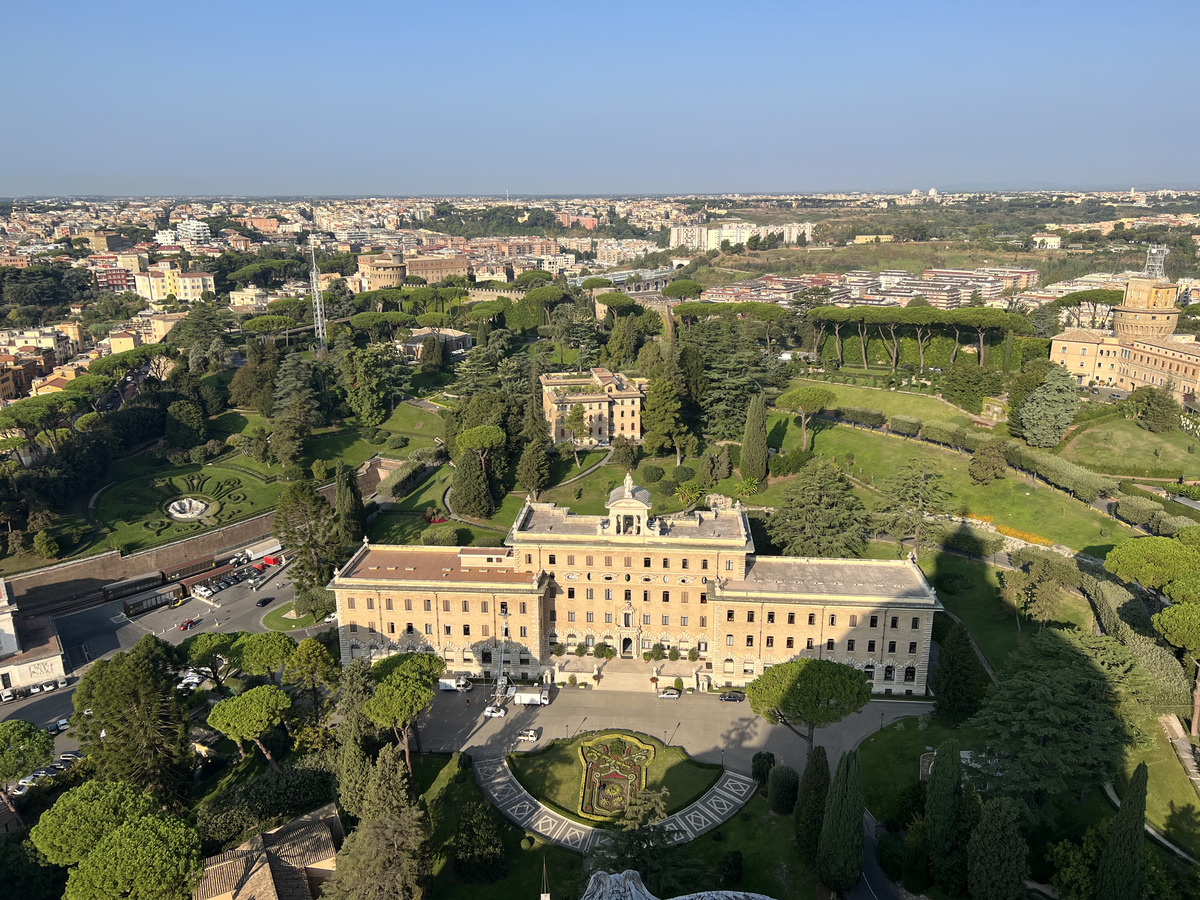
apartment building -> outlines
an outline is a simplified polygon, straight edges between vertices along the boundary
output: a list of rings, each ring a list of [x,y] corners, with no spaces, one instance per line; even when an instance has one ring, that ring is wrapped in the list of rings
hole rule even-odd
[[[792,223],[777,225],[756,225],[744,222],[723,222],[715,225],[677,225],[671,227],[669,243],[670,247],[686,247],[703,252],[720,248],[722,242],[727,240],[731,245],[744,244],[751,237],[756,235],[761,239],[772,233],[782,233],[784,242],[790,244],[798,243],[802,235],[807,242],[812,243],[815,229],[814,223]]]
[[[364,291],[401,288],[405,284],[406,268],[402,254],[394,252],[377,254],[365,254],[358,257],[358,275],[362,280]]]
[[[0,350],[13,354],[26,355],[49,359],[48,369],[66,362],[72,355],[71,341],[66,334],[51,327],[8,330],[0,331]]]
[[[463,254],[448,254],[446,255],[420,255],[410,256],[405,259],[408,276],[424,278],[428,284],[433,284],[451,276],[466,277],[470,274],[470,258]]]
[[[653,516],[649,492],[628,478],[608,496],[605,515],[583,516],[551,503],[525,502],[501,548],[439,548],[364,544],[328,585],[336,596],[343,663],[359,656],[378,658],[401,652],[439,653],[450,671],[494,677],[503,650],[506,676],[532,680],[558,679],[552,647],[562,643],[568,652],[605,642],[622,657],[635,658],[659,643],[684,655],[696,649],[695,687],[745,685],[770,665],[797,658],[829,658],[863,670],[876,694],[925,694],[934,613],[942,607],[915,562],[758,557],[742,507],[671,516]]]
[[[201,243],[207,243],[212,237],[209,225],[202,221],[195,219],[187,219],[177,224],[175,231],[177,238],[180,242]]]
[[[645,397],[643,379],[635,379],[601,368],[592,368],[588,374],[551,373],[540,376],[544,415],[549,424],[552,438],[555,442],[568,439],[565,422],[576,404],[583,405],[587,432],[586,436],[576,436],[574,441],[583,446],[607,445],[618,435],[637,441],[641,438],[640,414]]]
[[[152,266],[145,272],[134,273],[135,292],[152,304],[163,304],[172,294],[180,303],[189,303],[201,300],[204,292],[215,292],[215,282],[211,273],[197,272],[182,273],[177,263],[170,261],[162,261]]]

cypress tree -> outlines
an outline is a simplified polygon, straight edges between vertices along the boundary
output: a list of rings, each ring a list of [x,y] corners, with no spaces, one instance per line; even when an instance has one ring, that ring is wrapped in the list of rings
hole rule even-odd
[[[765,408],[765,397],[760,393],[751,399],[747,412],[740,459],[739,468],[742,478],[754,478],[762,481],[766,477],[768,469],[768,459]]]
[[[459,514],[479,518],[488,518],[496,511],[478,453],[468,451],[461,454],[456,462],[452,496],[454,508]]]
[[[772,811],[782,815],[792,815],[796,803],[799,777],[794,769],[789,766],[781,765],[773,767],[768,778],[767,793],[768,803]]]
[[[845,753],[841,758],[829,790],[817,855],[817,873],[820,880],[830,890],[847,891],[854,887],[861,877],[864,849],[863,802],[860,767],[856,751],[852,750]]]
[[[988,679],[977,658],[966,630],[956,622],[951,628],[941,646],[937,668],[931,679],[931,685],[935,694],[935,716],[957,726],[977,711],[986,691]]]
[[[938,885],[944,887],[951,879],[952,853],[958,842],[958,810],[961,794],[961,764],[958,741],[950,739],[938,747],[928,782],[925,812],[927,827],[927,843],[932,876]]]
[[[336,491],[335,496],[335,509],[336,525],[341,542],[349,544],[361,541],[365,531],[365,511],[355,472],[339,461],[335,474]]]
[[[975,900],[1021,900],[1025,897],[1024,882],[1027,872],[1028,847],[1019,827],[1020,811],[1016,802],[1009,798],[995,798],[984,804],[979,822],[968,843],[968,880],[971,897]]]
[[[548,485],[550,477],[549,460],[545,443],[541,440],[533,440],[527,444],[519,460],[516,476],[518,486],[524,491],[529,492],[536,501],[540,492]]]
[[[824,746],[816,746],[807,759],[799,787],[798,797],[794,811],[794,825],[796,841],[801,857],[810,867],[815,863],[830,784],[830,775],[826,752]]]
[[[1148,771],[1144,761],[1136,769],[1112,826],[1098,866],[1095,882],[1095,896],[1107,900],[1138,900],[1142,895],[1142,852]]]

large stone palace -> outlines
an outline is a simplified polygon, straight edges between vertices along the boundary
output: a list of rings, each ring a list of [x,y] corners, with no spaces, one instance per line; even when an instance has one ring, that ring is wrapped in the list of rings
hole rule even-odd
[[[1051,359],[1074,376],[1077,384],[1111,387],[1129,391],[1145,385],[1170,389],[1180,401],[1195,397],[1200,379],[1200,344],[1194,334],[1174,334],[1180,314],[1176,304],[1179,288],[1164,277],[1162,264],[1163,248],[1151,248],[1145,273],[1129,277],[1121,305],[1112,309],[1112,330],[1075,328],[1061,333],[1052,338]]]
[[[587,374],[551,373],[540,376],[544,417],[549,424],[553,441],[558,442],[568,438],[565,424],[573,406],[583,405],[586,433],[574,437],[579,446],[607,445],[619,435],[639,442],[641,438],[640,417],[644,394],[645,379],[637,379],[601,368],[592,368]]]
[[[577,515],[554,504],[527,501],[500,548],[363,545],[336,574],[328,587],[335,592],[343,663],[360,656],[376,659],[400,652],[428,652],[442,655],[449,671],[496,678],[503,648],[504,674],[520,680],[559,680],[554,645],[563,645],[568,652],[605,643],[623,657],[639,657],[656,644],[679,651],[684,661],[694,649],[693,676],[696,688],[745,685],[770,665],[799,657],[832,659],[865,670],[877,694],[925,693],[934,613],[943,607],[914,561],[757,557],[747,518],[741,507],[674,515],[652,515],[650,493],[627,478],[608,498],[606,515]]]

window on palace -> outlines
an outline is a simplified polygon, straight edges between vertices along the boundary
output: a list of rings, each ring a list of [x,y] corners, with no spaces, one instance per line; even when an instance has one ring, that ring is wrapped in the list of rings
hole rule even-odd
[[[767,624],[775,624],[775,614],[772,610],[767,613],[767,618],[766,620]]]
[[[852,653],[855,649],[855,640],[851,639],[847,641],[847,651]]]
[[[915,654],[917,651],[917,642],[910,642],[908,650],[909,654]]]

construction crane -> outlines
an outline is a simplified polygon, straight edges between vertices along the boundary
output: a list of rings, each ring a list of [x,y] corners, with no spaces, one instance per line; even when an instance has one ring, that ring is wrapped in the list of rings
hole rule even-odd
[[[320,287],[319,271],[315,254],[315,242],[310,234],[309,238],[311,259],[310,282],[310,288],[312,295],[312,300],[314,332],[320,350],[325,350],[327,346],[326,319],[323,297]]]

